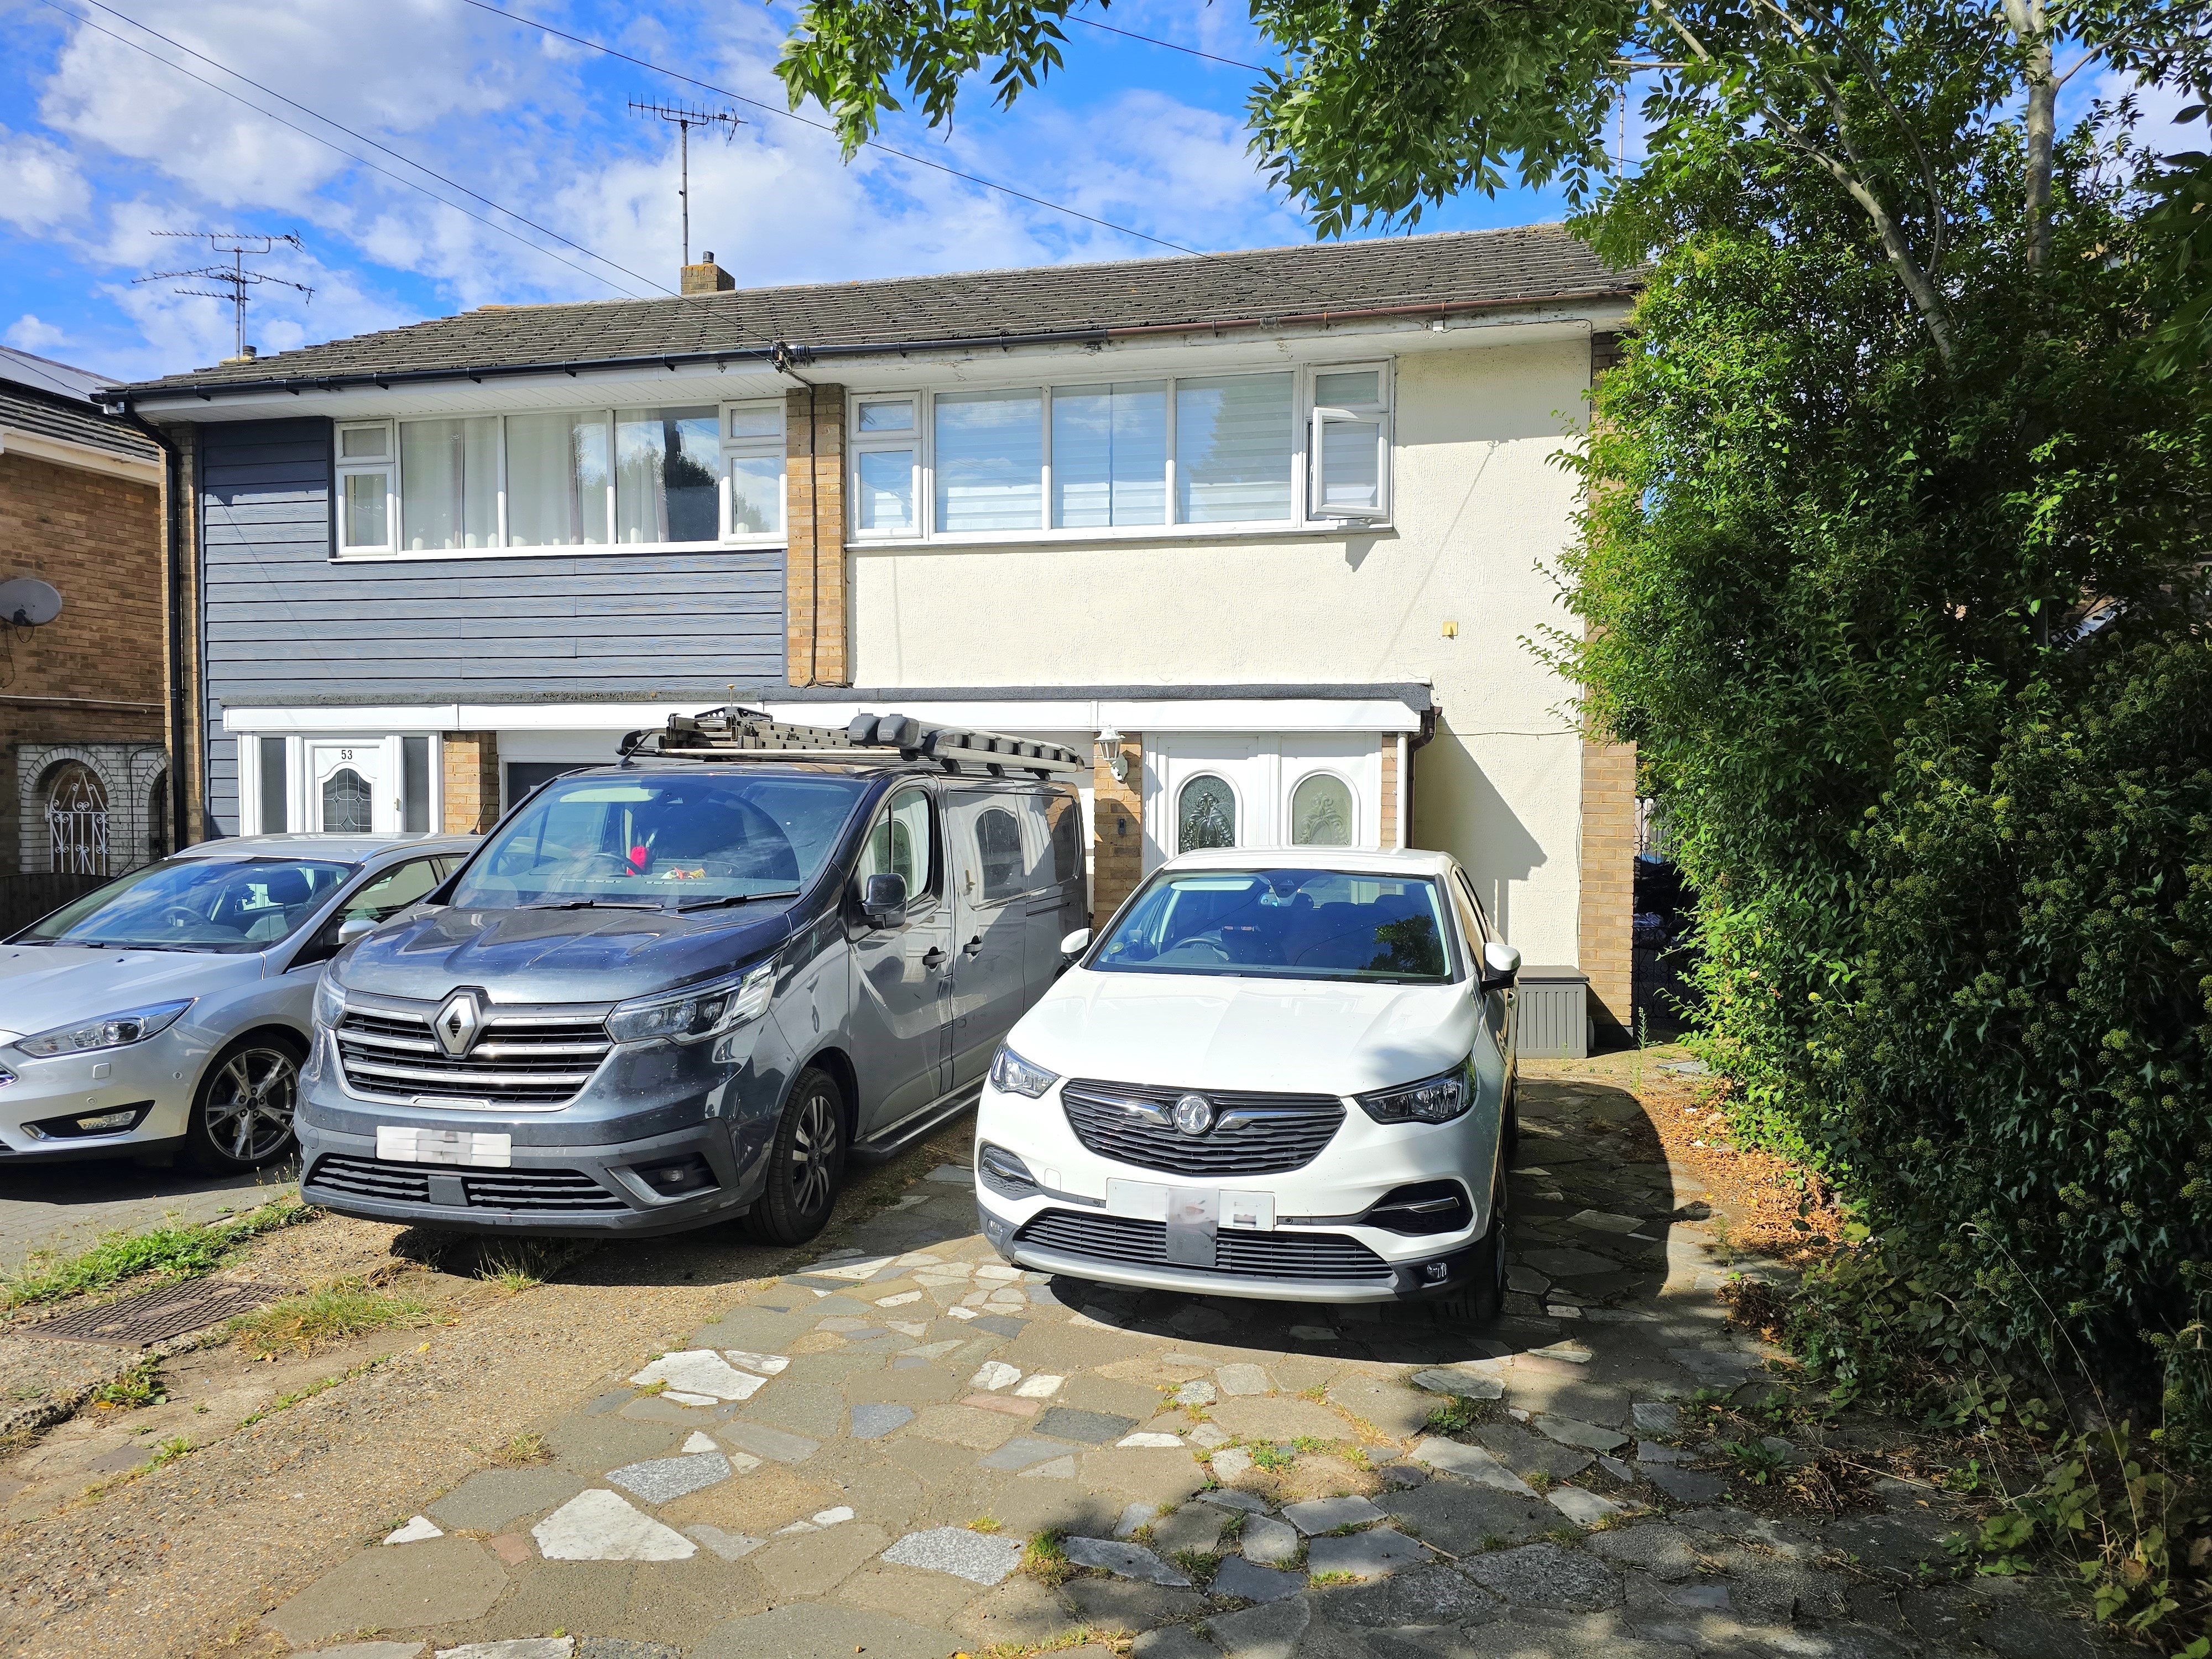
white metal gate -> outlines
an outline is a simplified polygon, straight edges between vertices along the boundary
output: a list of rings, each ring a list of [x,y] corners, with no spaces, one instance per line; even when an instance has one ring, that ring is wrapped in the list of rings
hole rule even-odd
[[[50,869],[58,873],[105,876],[109,871],[109,811],[106,788],[95,774],[80,763],[70,763],[58,775],[50,790],[46,811],[50,845]]]

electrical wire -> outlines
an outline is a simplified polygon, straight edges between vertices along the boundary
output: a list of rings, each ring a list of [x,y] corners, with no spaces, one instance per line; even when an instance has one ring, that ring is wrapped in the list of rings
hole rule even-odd
[[[1263,67],[1218,55],[1121,28],[1086,17],[1069,16],[1065,20],[1152,46],[1198,58],[1213,63],[1263,74],[1267,72]]]
[[[234,90],[212,82],[138,42],[103,27],[92,19],[70,9],[58,0],[40,0],[82,27],[115,40],[200,84],[370,170],[426,195],[448,209],[496,231],[538,253],[635,299],[644,298],[599,272],[592,270],[534,243],[507,226],[452,203],[422,184],[382,167],[282,116],[255,105]]]
[[[80,0],[210,65],[228,76],[398,160],[446,185],[591,258],[641,283],[673,293],[655,280],[628,268],[444,174],[368,135],[356,131],[308,105],[304,104],[159,31],[101,0]]]
[[[836,130],[828,124],[811,120],[796,112],[637,57],[603,43],[507,10],[485,0],[464,0],[470,6],[663,76],[835,137]],[[874,140],[865,140],[862,146],[975,185],[1153,245],[1190,255],[1199,251],[1099,217],[978,175],[973,174]]]

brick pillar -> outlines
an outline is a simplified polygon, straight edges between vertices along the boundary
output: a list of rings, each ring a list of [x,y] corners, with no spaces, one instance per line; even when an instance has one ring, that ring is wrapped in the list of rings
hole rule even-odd
[[[1125,734],[1118,749],[1127,765],[1127,778],[1116,781],[1105,760],[1094,759],[1092,925],[1102,927],[1141,880],[1142,849],[1142,738],[1138,734]]]
[[[445,734],[442,742],[443,821],[441,828],[447,833],[480,833],[489,830],[501,814],[501,795],[496,733],[489,732],[456,732]]]
[[[842,386],[820,385],[790,392],[787,398],[787,677],[793,686],[849,684],[844,444],[845,391]]]
[[[1381,778],[1379,845],[1385,849],[1399,848],[1397,804],[1400,784],[1397,758],[1398,734],[1386,732],[1380,738],[1380,773]],[[1410,829],[1410,812],[1407,816]]]
[[[1631,1041],[1632,1032],[1634,860],[1637,844],[1636,752],[1633,744],[1602,744],[1585,738],[1582,746],[1578,964],[1589,978],[1591,1007],[1601,1043],[1616,1045]]]

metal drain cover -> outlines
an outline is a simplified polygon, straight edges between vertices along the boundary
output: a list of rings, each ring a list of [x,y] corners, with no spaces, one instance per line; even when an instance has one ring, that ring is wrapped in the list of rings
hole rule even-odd
[[[178,1285],[69,1313],[41,1324],[17,1327],[17,1334],[139,1348],[199,1329],[296,1293],[294,1287],[275,1284],[202,1279]]]

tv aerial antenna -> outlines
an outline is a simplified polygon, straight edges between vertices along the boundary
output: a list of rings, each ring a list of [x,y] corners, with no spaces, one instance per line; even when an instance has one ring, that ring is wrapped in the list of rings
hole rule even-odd
[[[746,123],[732,112],[657,102],[647,103],[631,99],[627,106],[632,114],[671,123],[679,128],[680,182],[679,191],[682,215],[683,264],[689,266],[688,137],[692,126],[725,126],[725,144],[733,140],[736,128]]]
[[[153,273],[133,280],[137,283],[186,280],[220,284],[220,288],[179,288],[173,291],[181,295],[230,301],[234,308],[237,358],[249,356],[246,324],[249,290],[254,285],[270,284],[292,288],[312,300],[313,288],[246,268],[245,258],[264,257],[281,246],[304,252],[304,244],[294,233],[279,235],[211,230],[161,230],[150,233],[155,236],[207,241],[212,252],[233,258],[228,269],[218,264]]]

